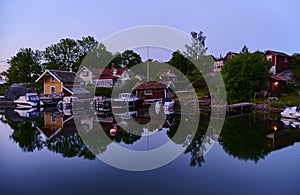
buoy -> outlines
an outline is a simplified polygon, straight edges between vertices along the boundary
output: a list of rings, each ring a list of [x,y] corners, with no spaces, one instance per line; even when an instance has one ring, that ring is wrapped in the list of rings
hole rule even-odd
[[[110,134],[111,136],[115,136],[117,132],[118,131],[114,128],[110,129]]]

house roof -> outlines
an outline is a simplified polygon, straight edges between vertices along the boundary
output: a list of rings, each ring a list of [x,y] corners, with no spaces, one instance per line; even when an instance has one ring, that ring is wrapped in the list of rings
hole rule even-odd
[[[269,52],[270,53],[274,55],[277,55],[287,57],[291,57],[285,53],[276,51],[269,50],[268,49],[265,53],[266,56]]]
[[[170,88],[172,84],[173,88],[174,86],[173,82],[169,81],[171,82],[164,82],[148,81],[150,82],[137,83],[134,87],[133,89],[136,90],[153,89],[163,89]]]
[[[82,87],[65,86],[62,87],[73,95],[74,94],[89,94],[90,92],[86,89]]]
[[[235,52],[230,51],[225,55],[224,60],[227,60],[229,55],[234,56],[236,56],[240,54]]]
[[[46,73],[48,73],[59,81],[65,83],[81,82],[82,80],[78,77],[77,76],[75,72],[64,71],[58,70],[48,70],[50,69],[44,71],[44,73],[34,82],[38,82]]]
[[[123,73],[126,69],[127,68],[117,68],[111,67],[113,68],[105,68],[102,72],[100,76],[101,79],[111,79],[120,78]],[[116,71],[116,73],[114,76],[113,72]]]
[[[269,78],[276,80],[277,81],[287,81],[287,79],[281,76],[277,75],[273,75]]]

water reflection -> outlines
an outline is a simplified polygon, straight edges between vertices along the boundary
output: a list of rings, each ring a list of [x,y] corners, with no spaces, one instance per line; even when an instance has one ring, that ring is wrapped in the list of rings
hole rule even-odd
[[[256,162],[261,159],[263,159],[272,151],[280,149],[292,145],[296,142],[300,142],[300,131],[290,127],[281,122],[278,115],[270,116],[272,115],[251,115],[242,117],[229,119],[225,121],[223,129],[220,136],[219,141],[227,153],[239,159],[244,160],[250,160]]]
[[[194,137],[193,130],[189,128],[189,122],[192,118],[189,113],[176,113],[172,112],[164,113],[158,112],[154,115],[150,115],[149,110],[137,110],[126,112],[121,112],[114,115],[106,114],[93,114],[84,112],[74,118],[71,111],[60,111],[55,108],[43,110],[16,110],[12,108],[6,108],[0,112],[2,113],[0,119],[2,123],[7,123],[13,130],[10,139],[17,144],[23,152],[33,152],[44,148],[68,158],[77,157],[92,160],[96,158],[95,155],[104,153],[109,145],[114,142],[134,150],[152,150],[164,144],[171,139],[176,144],[186,147],[185,154],[190,156],[189,166],[201,166],[205,161],[203,154],[208,150],[209,145],[215,142],[219,142],[227,153],[236,158],[243,160],[248,160],[256,162],[264,158],[271,152],[292,145],[296,142],[300,142],[300,134],[299,121],[294,121],[281,119],[276,115],[250,115],[226,120],[222,131],[220,135],[212,129],[207,130],[209,123],[210,116],[201,114],[199,126]],[[92,141],[93,144],[86,146],[83,142],[80,136],[87,138]],[[75,126],[75,119],[80,121],[81,134],[79,134]],[[100,134],[99,124],[101,126],[105,134],[109,139],[104,139]],[[185,131],[177,132],[180,123]],[[174,139],[176,133],[182,134]],[[111,133],[113,128],[115,132]]]

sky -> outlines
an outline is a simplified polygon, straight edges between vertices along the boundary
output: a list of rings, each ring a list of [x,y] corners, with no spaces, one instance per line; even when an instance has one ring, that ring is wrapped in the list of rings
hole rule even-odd
[[[215,56],[225,55],[229,51],[239,52],[244,44],[252,51],[264,51],[269,49],[284,52],[288,54],[300,53],[300,14],[299,10],[300,0],[243,0],[209,0],[205,1],[199,0],[184,1],[166,0],[153,0],[149,1],[133,0],[119,0],[101,1],[88,0],[84,1],[74,0],[18,0],[0,0],[0,66],[17,53],[20,48],[28,48],[43,50],[52,44],[58,43],[60,39],[66,38],[79,39],[89,35],[100,41],[114,33],[124,29],[142,25],[161,25],[177,29],[186,33],[203,31],[206,38],[206,44],[209,52]]]

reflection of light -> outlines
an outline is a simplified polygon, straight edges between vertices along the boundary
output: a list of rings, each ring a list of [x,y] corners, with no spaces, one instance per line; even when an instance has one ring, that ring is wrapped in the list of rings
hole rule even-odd
[[[277,129],[277,126],[275,124],[273,127],[274,131],[278,130]]]
[[[273,84],[276,88],[277,87],[279,83],[278,82],[274,82]]]
[[[115,136],[117,131],[116,129],[112,128],[110,131],[110,135],[113,136]]]

